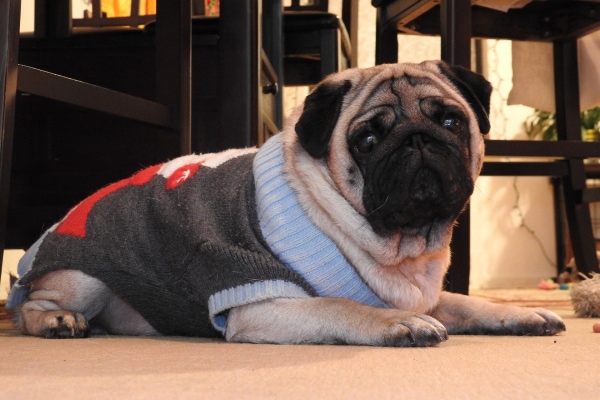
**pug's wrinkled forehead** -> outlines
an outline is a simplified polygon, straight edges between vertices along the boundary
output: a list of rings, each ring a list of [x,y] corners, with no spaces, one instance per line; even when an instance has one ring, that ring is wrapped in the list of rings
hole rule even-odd
[[[481,134],[486,134],[490,131],[489,117],[490,97],[492,88],[489,82],[481,75],[459,66],[452,66],[440,61],[425,61],[419,64],[406,63],[402,64],[387,64],[361,70],[357,74],[350,70],[344,71],[336,76],[331,75],[336,81],[337,85],[343,85],[344,80],[351,82],[348,92],[348,98],[343,102],[350,107],[369,107],[374,102],[381,102],[387,95],[392,103],[399,98],[411,95],[417,98],[433,97],[438,96],[456,101],[473,113],[479,130]]]
[[[329,76],[306,98],[303,111],[295,127],[300,142],[310,155],[317,158],[324,157],[328,151],[328,144],[336,126],[348,126],[350,121],[345,120],[362,114],[364,110],[370,110],[373,103],[398,102],[402,97],[411,96],[417,98],[436,97],[457,103],[468,116],[470,133],[481,135],[489,132],[490,126],[488,117],[492,87],[484,77],[465,68],[449,65],[441,61],[426,61],[419,64],[404,63],[400,64],[386,64],[364,69],[350,69]],[[482,141],[475,140],[473,151],[478,153],[483,145]]]

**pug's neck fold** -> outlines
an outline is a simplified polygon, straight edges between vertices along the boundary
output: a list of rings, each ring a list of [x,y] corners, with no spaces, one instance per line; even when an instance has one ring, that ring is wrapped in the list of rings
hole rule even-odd
[[[283,173],[307,216],[324,234],[334,242],[340,252],[371,290],[386,303],[401,309],[419,312],[425,312],[435,307],[443,285],[443,278],[448,268],[450,256],[449,245],[451,234],[451,224],[442,232],[438,230],[432,242],[419,235],[408,236],[400,233],[383,237],[376,234],[365,217],[340,191],[333,179],[326,160],[314,158],[301,149],[292,123],[302,111],[299,107],[290,118],[281,135],[281,139],[285,162],[283,169]],[[334,145],[335,137],[330,144],[333,152]],[[444,238],[437,237],[440,233]]]
[[[283,168],[284,163],[281,134],[270,139],[260,150],[255,157],[253,168],[256,190],[257,213],[262,233],[268,245],[275,254],[286,266],[303,277],[315,290],[320,296],[349,298],[366,305],[385,308],[390,306],[375,294],[353,268],[334,242],[313,223],[298,202],[296,195],[284,177]]]

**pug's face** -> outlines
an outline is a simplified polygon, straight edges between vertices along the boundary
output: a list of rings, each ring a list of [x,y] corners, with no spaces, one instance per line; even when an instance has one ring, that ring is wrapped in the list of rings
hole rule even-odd
[[[426,236],[437,227],[451,225],[468,201],[481,167],[483,151],[482,134],[489,132],[488,114],[491,86],[483,77],[465,69],[449,66],[440,62],[386,65],[364,70],[349,70],[331,77],[316,88],[306,100],[304,110],[295,127],[301,145],[311,156],[325,161],[337,189],[367,220],[375,233],[383,237],[397,234]]]

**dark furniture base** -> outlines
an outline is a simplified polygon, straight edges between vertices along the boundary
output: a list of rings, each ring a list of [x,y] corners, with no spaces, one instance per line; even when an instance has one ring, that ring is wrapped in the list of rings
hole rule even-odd
[[[176,132],[171,132],[149,125],[143,125],[128,119],[97,112],[19,92],[17,100],[13,158],[7,229],[6,248],[22,248],[31,245],[43,231],[59,220],[69,209],[81,200],[103,186],[132,174],[142,168],[180,155],[179,138]],[[94,84],[152,100],[155,92],[154,41],[152,30],[120,29],[100,32],[76,34],[66,38],[51,39],[23,38],[20,45],[20,63]],[[261,137],[253,137],[249,130],[243,137],[233,132],[229,135],[221,132],[219,120],[220,111],[219,92],[227,73],[218,68],[219,49],[218,18],[194,27],[192,53],[192,152],[214,152],[233,147],[241,147],[260,142],[278,129],[273,123],[275,110],[272,94],[265,94],[262,103],[266,113]],[[273,83],[273,77],[264,71],[265,84]],[[235,122],[236,116],[233,112],[230,118]]]

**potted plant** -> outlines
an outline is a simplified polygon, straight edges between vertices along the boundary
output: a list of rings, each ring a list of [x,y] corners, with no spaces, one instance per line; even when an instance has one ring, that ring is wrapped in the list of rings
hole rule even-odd
[[[526,118],[524,125],[525,132],[531,140],[557,140],[557,134],[555,114],[551,112],[536,109],[533,114]],[[581,127],[583,140],[594,141],[600,140],[600,106],[581,112]]]

